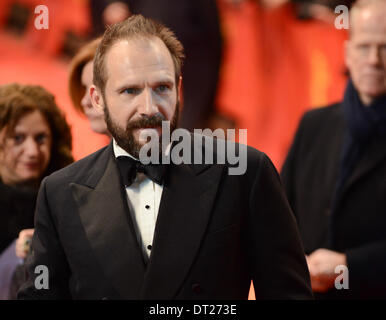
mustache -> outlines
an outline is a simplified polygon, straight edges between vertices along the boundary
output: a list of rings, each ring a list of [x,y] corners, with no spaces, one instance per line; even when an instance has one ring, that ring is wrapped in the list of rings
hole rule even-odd
[[[128,122],[126,129],[126,130],[130,130],[143,128],[156,127],[161,127],[162,125],[162,121],[166,121],[166,120],[165,116],[160,113],[158,113],[152,116],[144,115],[140,118],[140,119]]]

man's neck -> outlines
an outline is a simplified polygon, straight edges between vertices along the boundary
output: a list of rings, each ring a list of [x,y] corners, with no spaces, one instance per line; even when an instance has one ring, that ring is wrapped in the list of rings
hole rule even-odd
[[[374,98],[370,96],[366,95],[360,94],[360,99],[363,105],[367,107],[371,105],[374,100]]]
[[[382,97],[386,98],[386,93],[383,94],[378,96],[371,96],[367,95],[359,94],[360,99],[363,105],[367,107],[371,105],[375,100]]]

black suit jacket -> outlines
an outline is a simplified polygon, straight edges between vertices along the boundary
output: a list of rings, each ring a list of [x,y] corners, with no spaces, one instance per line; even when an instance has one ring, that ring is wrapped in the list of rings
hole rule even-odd
[[[302,119],[282,171],[282,177],[289,200],[298,222],[299,228],[307,255],[319,248],[323,247],[347,254],[349,273],[349,290],[333,290],[325,297],[338,298],[386,298],[386,139],[376,139],[369,144],[365,153],[344,185],[342,194],[337,203],[335,213],[332,219],[333,230],[329,230],[329,218],[331,214],[332,199],[337,182],[341,150],[346,126],[342,108],[339,103],[328,107],[317,109],[307,112]],[[328,232],[332,232],[335,240],[332,245],[328,244],[327,237]]]
[[[102,150],[55,173],[44,180],[39,193],[35,224],[36,229],[32,244],[33,252],[28,264],[32,277],[36,265],[43,264],[49,268],[49,290],[35,290],[33,276],[19,294],[19,298],[78,299],[247,299],[251,280],[253,279],[257,298],[276,298],[281,299],[308,298],[312,296],[309,284],[309,276],[296,224],[281,186],[279,178],[270,160],[262,152],[248,148],[248,170],[244,176],[228,176],[227,165],[170,165],[164,187],[156,225],[153,246],[149,262],[145,265],[128,210],[127,201],[110,144]]]

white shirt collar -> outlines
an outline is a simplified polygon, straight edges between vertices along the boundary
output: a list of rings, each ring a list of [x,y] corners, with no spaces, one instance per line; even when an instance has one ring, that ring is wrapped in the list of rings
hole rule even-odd
[[[130,157],[135,160],[139,161],[140,160],[136,158],[130,154],[118,145],[115,139],[113,137],[113,150],[115,158],[119,157],[120,156],[126,156]],[[169,143],[169,144],[166,149],[166,155],[169,155],[171,148],[172,143]]]
[[[131,158],[136,160],[139,161],[139,160],[130,154],[118,145],[115,139],[113,137],[113,150],[115,158],[119,157],[120,156],[126,156],[131,157]]]

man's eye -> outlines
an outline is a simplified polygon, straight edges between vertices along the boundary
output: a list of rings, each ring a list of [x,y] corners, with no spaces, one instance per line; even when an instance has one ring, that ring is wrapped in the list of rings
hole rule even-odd
[[[369,49],[369,45],[365,44],[359,44],[358,46],[357,44],[357,49],[359,49],[361,51],[365,51]]]
[[[162,93],[167,91],[169,88],[167,85],[159,85],[156,89],[157,91]]]
[[[124,91],[125,93],[130,94],[136,94],[140,92],[140,89],[138,88],[126,88]]]

